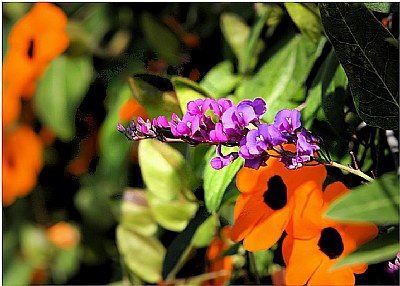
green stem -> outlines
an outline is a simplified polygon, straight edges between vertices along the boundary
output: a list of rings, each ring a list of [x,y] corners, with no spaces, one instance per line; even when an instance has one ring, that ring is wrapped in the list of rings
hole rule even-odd
[[[344,170],[348,172],[358,176],[365,179],[366,180],[373,183],[374,179],[364,173],[360,170],[359,169],[357,170],[340,164],[332,161],[328,163],[328,165],[339,168],[339,169]]]

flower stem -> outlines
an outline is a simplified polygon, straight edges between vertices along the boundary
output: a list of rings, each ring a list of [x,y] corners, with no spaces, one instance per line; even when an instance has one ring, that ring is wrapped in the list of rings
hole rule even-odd
[[[359,169],[357,170],[343,165],[333,161],[332,161],[328,163],[328,165],[339,168],[339,169],[344,170],[348,172],[358,176],[370,182],[373,182],[374,180],[374,179],[364,173],[360,170]]]

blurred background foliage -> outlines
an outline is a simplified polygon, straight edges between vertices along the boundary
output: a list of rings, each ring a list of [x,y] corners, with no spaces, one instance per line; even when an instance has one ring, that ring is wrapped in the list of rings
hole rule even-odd
[[[184,113],[187,101],[202,97],[229,97],[233,102],[260,97],[266,99],[268,111],[264,120],[270,123],[280,109],[301,107],[303,125],[322,137],[333,159],[345,165],[354,163],[348,151],[353,152],[360,169],[377,177],[398,169],[398,151],[391,150],[388,140],[390,133],[397,139],[398,129],[398,84],[398,59],[392,53],[398,52],[398,6],[388,3],[365,6],[342,5],[353,17],[348,20],[357,26],[363,18],[370,29],[379,31],[379,40],[373,41],[373,56],[366,54],[364,59],[341,47],[337,26],[326,17],[332,7],[322,5],[290,3],[265,4],[238,3],[55,3],[69,18],[66,30],[70,40],[67,50],[52,61],[38,81],[32,99],[22,99],[22,109],[16,124],[28,124],[43,142],[43,164],[33,188],[10,204],[3,205],[3,285],[49,284],[109,284],[116,285],[156,283],[167,278],[175,284],[220,284],[229,281],[234,284],[272,283],[278,281],[283,262],[277,250],[279,245],[250,257],[240,244],[232,244],[222,227],[233,224],[233,207],[238,194],[234,178],[241,165],[240,160],[220,171],[213,170],[208,163],[216,149],[201,146],[194,148],[179,143],[169,145],[154,141],[129,142],[115,130],[118,122],[125,124],[138,116],[145,118]],[[360,284],[394,284],[396,278],[384,272],[388,260],[395,256],[398,246],[396,238],[383,243],[391,249],[384,256],[375,258],[367,272],[357,277]],[[374,85],[364,85],[379,78],[379,72],[367,71],[367,76],[345,64],[348,55],[363,62],[372,58],[387,64],[384,74],[391,81],[386,90],[376,91]],[[14,24],[32,8],[33,3],[3,3],[3,56],[8,52],[8,36]],[[329,168],[328,181],[339,180],[351,188],[360,185],[360,178]],[[388,213],[382,232],[390,228],[392,237],[399,230],[391,228],[399,214]],[[369,95],[379,94],[384,100],[372,106],[360,87],[367,89]],[[397,175],[382,179],[393,189],[388,180],[396,180]],[[3,128],[3,140],[13,127]],[[349,200],[354,204],[358,198]]]

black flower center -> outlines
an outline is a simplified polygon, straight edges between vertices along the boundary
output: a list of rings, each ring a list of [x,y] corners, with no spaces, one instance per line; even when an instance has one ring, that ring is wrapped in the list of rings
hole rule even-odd
[[[336,229],[329,227],[331,228],[326,228],[322,230],[321,235],[321,237],[318,243],[318,247],[319,246],[321,251],[327,255],[330,259],[334,259],[337,258],[343,253],[344,247],[342,239],[340,235]]]
[[[34,41],[31,39],[29,43],[28,53],[27,51],[27,53],[29,58],[31,59],[33,58],[34,46]]]
[[[272,177],[271,177],[268,182],[268,187],[263,196],[264,200],[264,201],[271,209],[276,210],[282,209],[286,204],[287,202],[287,189],[285,184],[280,176],[276,175]]]

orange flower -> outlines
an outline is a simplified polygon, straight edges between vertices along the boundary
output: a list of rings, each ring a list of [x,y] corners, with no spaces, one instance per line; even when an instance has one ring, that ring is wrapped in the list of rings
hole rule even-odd
[[[231,230],[231,226],[225,226],[220,232],[220,237],[218,236],[214,237],[209,246],[207,250],[207,257],[210,262],[210,266],[209,273],[217,273],[216,278],[212,279],[211,285],[223,285],[229,281],[232,269],[232,256],[222,256],[223,252],[229,249],[230,245],[229,240]],[[221,272],[224,274],[217,274]]]
[[[286,285],[353,285],[355,281],[354,273],[362,273],[366,270],[367,265],[363,263],[351,266],[344,267],[334,270],[329,270],[336,262],[354,250],[360,245],[373,238],[377,235],[378,231],[377,227],[372,224],[352,224],[342,223],[332,220],[323,219],[322,215],[333,200],[349,191],[342,183],[338,182],[329,185],[321,195],[321,199],[320,208],[317,207],[318,203],[304,204],[298,204],[299,211],[296,214],[301,214],[301,207],[305,210],[310,206],[314,205],[307,213],[302,215],[302,219],[294,218],[297,223],[303,223],[300,227],[304,231],[298,235],[289,234],[284,238],[282,249],[284,260],[287,266],[286,271]],[[310,234],[307,236],[305,225],[310,225]],[[319,232],[314,232],[317,227]],[[311,219],[312,223],[306,221]]]
[[[239,172],[236,179],[237,187],[242,193],[239,197],[236,203],[234,213],[235,221],[231,235],[231,239],[237,242],[244,239],[243,244],[245,249],[251,251],[256,251],[270,248],[274,244],[278,241],[287,225],[291,216],[293,207],[296,199],[304,199],[316,189],[321,188],[326,175],[326,171],[325,167],[321,165],[304,167],[297,170],[289,170],[276,158],[271,157],[268,161],[268,166],[263,167],[258,170],[247,168],[242,168]]]
[[[75,247],[79,242],[80,238],[79,232],[71,224],[64,222],[58,222],[58,223],[54,225],[47,229],[47,236],[50,242],[56,246],[60,248],[67,249]]]
[[[2,194],[3,204],[8,205],[12,204],[17,197],[22,197],[29,193],[36,184],[37,176],[41,169],[43,162],[42,155],[43,145],[40,139],[32,129],[27,126],[22,125],[10,132],[3,133],[3,146],[2,169],[2,186],[3,190]]]
[[[20,97],[23,96],[29,99],[32,95],[36,87],[36,81],[48,66],[49,62],[66,49],[69,43],[69,39],[65,29],[67,22],[67,18],[63,11],[53,4],[47,3],[36,3],[31,10],[23,18],[18,21],[12,29],[9,36],[9,49],[3,64],[3,75],[2,79],[3,83],[3,127],[8,125],[17,119],[20,111]]]
[[[149,116],[146,111],[136,100],[132,95],[122,106],[119,112],[119,116],[122,121],[126,122],[130,121],[134,117],[142,117],[143,119],[147,119],[150,117]]]

